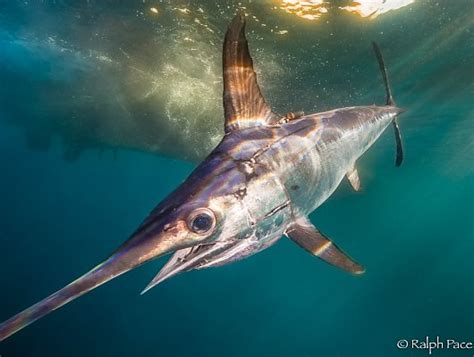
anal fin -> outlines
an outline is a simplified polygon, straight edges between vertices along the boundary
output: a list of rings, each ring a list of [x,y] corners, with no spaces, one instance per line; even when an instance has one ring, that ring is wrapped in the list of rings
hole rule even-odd
[[[357,191],[357,192],[361,190],[361,185],[359,175],[357,170],[354,165],[346,174],[346,176],[349,182],[355,191]]]
[[[311,254],[318,257],[328,263],[353,274],[362,274],[365,270],[362,266],[354,261],[342,251],[328,238],[323,235],[310,221],[306,217],[299,219],[289,226],[285,234],[296,243]]]

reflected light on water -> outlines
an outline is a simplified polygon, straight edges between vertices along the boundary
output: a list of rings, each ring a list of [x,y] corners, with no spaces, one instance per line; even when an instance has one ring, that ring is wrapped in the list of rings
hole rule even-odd
[[[362,16],[360,17],[368,17],[372,19],[391,10],[395,10],[408,5],[414,3],[415,0],[360,0],[352,3],[351,5],[339,8]]]
[[[329,11],[325,5],[327,1],[321,0],[300,1],[296,0],[282,0],[280,8],[291,14],[293,14],[308,20],[315,20],[317,19]]]
[[[351,12],[360,16],[372,19],[391,10],[395,10],[413,3],[416,0],[359,0],[353,2],[347,6],[339,7],[339,9]],[[295,15],[308,20],[316,20],[329,11],[329,3],[324,0],[312,0],[308,1],[294,0],[280,0],[280,8],[288,13]]]

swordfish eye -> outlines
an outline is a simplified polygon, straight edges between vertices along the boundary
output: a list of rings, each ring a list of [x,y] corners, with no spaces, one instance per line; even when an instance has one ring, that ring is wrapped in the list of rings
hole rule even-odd
[[[193,232],[197,234],[206,234],[215,228],[216,224],[216,217],[213,211],[207,208],[198,208],[191,213],[188,218],[187,221],[188,228]]]

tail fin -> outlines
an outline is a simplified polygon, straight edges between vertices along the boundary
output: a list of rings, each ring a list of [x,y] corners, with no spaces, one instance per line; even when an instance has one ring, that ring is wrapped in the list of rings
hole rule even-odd
[[[393,98],[389,80],[388,77],[386,68],[382,54],[378,45],[374,42],[372,42],[372,45],[380,68],[385,86],[386,92],[386,105],[392,106],[396,106],[395,102]],[[392,122],[394,130],[397,150],[396,155],[396,167],[400,166],[403,160],[403,147],[402,142],[401,135],[398,123],[396,116]]]

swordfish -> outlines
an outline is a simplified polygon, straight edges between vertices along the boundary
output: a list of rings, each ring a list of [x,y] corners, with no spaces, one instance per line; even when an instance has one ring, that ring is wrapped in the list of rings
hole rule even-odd
[[[276,243],[281,237],[286,236],[314,256],[353,274],[363,274],[364,268],[348,256],[310,222],[308,215],[325,201],[346,177],[355,190],[360,190],[360,180],[355,164],[358,159],[378,138],[391,123],[395,130],[397,148],[396,165],[400,166],[403,155],[397,116],[403,111],[394,104],[383,59],[378,46],[373,43],[387,93],[386,105],[380,106],[361,106],[349,107],[308,115],[300,112],[279,115],[270,108],[260,91],[245,35],[245,16],[239,13],[227,28],[223,48],[223,61],[225,134],[221,142],[181,185],[154,209],[128,240],[103,262],[73,282],[41,301],[0,324],[0,341],[56,309],[110,280],[147,262],[170,253],[174,253],[169,261],[143,291],[143,293],[166,279],[179,273],[227,264],[248,257]]]

